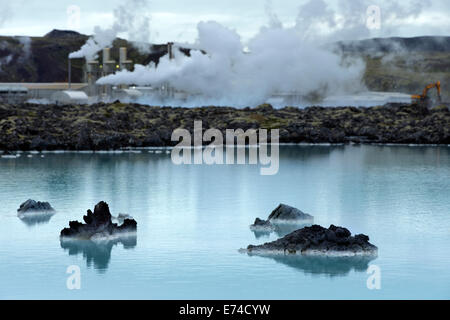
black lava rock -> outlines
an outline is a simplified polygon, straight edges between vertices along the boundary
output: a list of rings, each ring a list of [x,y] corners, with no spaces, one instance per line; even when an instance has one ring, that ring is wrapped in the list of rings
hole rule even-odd
[[[279,224],[288,223],[294,223],[296,224],[301,223],[305,224],[308,223],[312,223],[314,218],[310,215],[303,212],[293,207],[284,204],[280,204],[276,209],[272,211],[267,220],[256,218],[255,222],[250,227],[251,230],[256,231],[272,231],[276,229],[275,225]]]
[[[119,225],[111,221],[112,217],[107,203],[102,201],[95,206],[94,211],[88,210],[87,215],[83,216],[84,224],[77,221],[73,221],[69,222],[69,228],[62,229],[60,236],[63,237],[71,237],[81,239],[92,239],[96,237],[106,237],[106,238],[127,232],[135,232],[137,229],[137,222],[133,219],[125,219],[122,225]]]
[[[275,227],[274,226],[271,222],[267,220],[263,220],[259,218],[256,218],[254,224],[250,226],[251,230],[257,231],[261,230],[268,231],[273,231]]]
[[[450,144],[450,113],[446,107],[442,106],[429,110],[416,104],[390,104],[374,107],[332,107],[326,108],[312,107],[303,109],[294,107],[275,109],[268,105],[263,105],[257,108],[206,107],[192,108],[159,107],[120,103],[98,103],[91,105],[67,105],[61,106],[24,103],[13,105],[0,104],[0,118],[4,120],[0,125],[0,150],[7,151],[26,150],[108,150],[135,147],[164,146],[175,146],[175,142],[171,140],[171,133],[178,128],[185,128],[193,134],[194,119],[202,120],[205,128],[216,128],[224,132],[227,129],[261,129],[270,126],[280,130],[280,143],[348,143],[381,144],[388,143],[411,144]]]
[[[54,211],[54,210],[48,202],[42,202],[29,199],[20,205],[19,209],[17,211],[18,213],[23,214],[27,212],[37,212]]]
[[[290,254],[297,254],[352,255],[375,255],[377,252],[377,247],[370,243],[368,236],[360,234],[352,237],[349,230],[345,228],[332,225],[327,229],[318,225],[314,225],[310,227],[305,227],[295,231],[278,240],[257,246],[249,245],[246,251],[251,253],[266,252],[280,252]]]
[[[267,225],[268,221],[260,219],[261,218],[256,218],[254,224],[256,226],[262,226]]]
[[[281,204],[269,215],[268,220],[270,221],[283,220],[287,221],[304,220],[312,220],[313,216],[303,212],[298,209],[284,204]]]

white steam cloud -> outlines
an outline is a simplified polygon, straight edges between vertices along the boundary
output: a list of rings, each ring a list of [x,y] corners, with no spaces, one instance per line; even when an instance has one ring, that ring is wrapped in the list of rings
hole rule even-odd
[[[5,50],[14,53],[11,53],[5,56],[0,57],[0,72],[5,72],[4,67],[11,64],[16,56],[18,62],[22,63],[26,60],[30,58],[32,52],[31,48],[31,44],[32,40],[28,37],[24,37],[20,36],[15,38],[19,43],[22,47],[22,52],[19,54],[14,52],[13,48],[8,41],[0,41],[0,50]]]
[[[349,1],[343,0],[338,0],[336,6],[332,6],[324,0],[311,0],[300,7],[296,22],[296,28],[302,31],[305,37],[309,39],[315,39],[319,36],[324,40],[331,42],[345,40],[357,40],[377,36],[395,35],[397,26],[412,18],[416,18],[428,8],[432,5],[431,0],[413,0],[401,2],[393,0],[356,0]],[[376,30],[367,28],[367,8],[373,5],[377,5],[381,11],[381,30]]]
[[[97,83],[101,85],[118,85],[122,84],[159,87],[169,86],[179,91],[189,93],[191,100],[205,104],[242,106],[260,104],[275,94],[292,93],[302,97],[347,94],[365,90],[361,80],[365,69],[364,63],[360,60],[345,60],[339,55],[327,49],[326,44],[341,40],[357,39],[371,37],[377,32],[366,28],[367,8],[374,3],[367,0],[345,1],[339,0],[336,6],[331,6],[323,0],[311,0],[300,7],[295,26],[285,27],[272,10],[270,2],[266,2],[266,11],[269,17],[268,26],[261,28],[258,34],[244,44],[238,33],[214,21],[201,22],[197,25],[198,39],[191,47],[197,49],[192,51],[189,58],[177,50],[173,61],[167,55],[161,59],[157,67],[153,62],[146,66],[136,64],[133,72],[123,71],[100,79]],[[383,1],[382,9],[385,21],[417,17],[427,4],[428,0],[417,2],[415,7],[411,8],[409,3],[404,7],[391,0]]]
[[[270,20],[269,26],[261,28],[259,33],[244,44],[238,33],[213,21],[198,23],[198,40],[192,47],[199,50],[191,50],[191,56],[187,57],[180,52],[176,52],[174,60],[170,60],[167,55],[160,60],[157,67],[153,62],[146,66],[136,64],[133,72],[124,71],[99,79],[98,84],[120,85],[118,84],[162,86],[169,84],[172,88],[189,93],[194,96],[201,96],[201,102],[207,104],[237,105],[242,106],[262,103],[274,94],[294,93],[300,96],[307,96],[313,94],[325,95],[349,92],[364,89],[360,82],[365,65],[360,61],[343,61],[342,57],[322,47],[325,39],[320,37],[315,38],[303,30],[301,23],[289,28],[285,28],[271,9],[270,2],[265,6]],[[316,0],[300,10],[301,15],[309,16],[316,5]]]
[[[13,55],[7,55],[9,56],[1,57],[0,58],[0,72],[3,72],[2,67],[6,65],[10,64],[10,63],[13,59]]]
[[[135,42],[138,49],[142,51],[148,51],[150,47],[148,43],[150,35],[150,17],[148,14],[149,0],[128,0],[123,4],[116,8],[113,13],[114,17],[114,23],[109,29],[103,29],[97,25],[94,29],[94,35],[83,45],[79,51],[74,52],[69,55],[70,59],[79,58],[86,58],[88,61],[96,58],[99,51],[106,47],[110,46],[120,33],[126,33],[128,40]]]
[[[17,37],[18,42],[19,41],[22,46],[23,53],[23,57],[25,60],[29,58],[30,57],[32,52],[31,47],[31,43],[32,41],[30,37],[22,36],[21,37]]]
[[[11,6],[9,2],[3,3],[3,1],[0,5],[1,6],[0,11],[0,27],[9,19],[11,18],[12,12]]]
[[[264,29],[248,43],[249,54],[244,53],[244,46],[238,34],[215,22],[200,22],[198,26],[198,42],[196,46],[208,54],[204,54],[198,50],[192,50],[190,58],[179,52],[172,61],[166,56],[161,59],[157,67],[152,62],[149,66],[136,65],[134,72],[124,71],[100,79],[97,84],[127,84],[160,86],[166,83],[179,90],[201,95],[206,103],[216,104],[249,105],[261,103],[271,95],[278,92],[293,92],[307,94],[318,89],[331,93],[345,91],[360,83],[363,65],[359,63],[348,66],[343,64],[340,57],[328,51],[316,47],[304,41],[294,29],[277,28],[273,29]]]

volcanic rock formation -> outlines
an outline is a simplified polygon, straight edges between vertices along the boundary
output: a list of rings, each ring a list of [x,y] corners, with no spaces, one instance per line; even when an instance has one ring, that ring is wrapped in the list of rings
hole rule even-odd
[[[90,240],[103,239],[111,239],[125,233],[132,233],[137,231],[137,222],[133,219],[125,219],[122,226],[112,222],[112,218],[108,204],[102,201],[95,206],[94,212],[88,210],[86,215],[83,218],[85,224],[75,221],[71,221],[68,228],[63,229],[60,234],[62,238],[73,238]]]
[[[314,217],[308,214],[303,212],[298,209],[284,204],[280,204],[276,209],[272,211],[267,220],[263,220],[257,217],[254,224],[250,226],[251,230],[256,231],[271,231],[275,229],[274,224],[295,224],[302,223],[304,224],[313,222]]]
[[[31,212],[33,212],[54,211],[54,210],[48,202],[42,202],[29,199],[20,205],[19,209],[16,211],[20,214],[23,214]]]
[[[253,253],[275,253],[313,255],[335,255],[340,256],[373,255],[377,255],[377,247],[370,243],[367,235],[359,234],[351,237],[351,232],[347,229],[343,227],[339,227],[332,225],[327,229],[317,225],[310,226],[299,229],[275,241],[256,246],[250,245],[242,251]]]

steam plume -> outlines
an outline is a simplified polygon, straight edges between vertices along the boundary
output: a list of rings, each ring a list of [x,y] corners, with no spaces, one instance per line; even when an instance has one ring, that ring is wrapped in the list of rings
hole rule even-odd
[[[150,23],[150,18],[147,13],[149,4],[149,0],[127,0],[125,4],[121,5],[114,10],[114,23],[109,29],[103,29],[97,25],[94,29],[94,35],[83,45],[79,51],[74,52],[69,55],[70,59],[77,58],[85,58],[89,60],[96,58],[98,52],[104,48],[110,46],[120,33],[127,33],[128,39],[136,42],[136,46],[141,50],[144,51],[149,49]]]
[[[366,27],[366,9],[374,3],[368,0],[345,1],[339,0],[335,7],[323,0],[311,0],[299,8],[299,12],[294,27],[285,27],[273,11],[270,2],[266,2],[266,11],[269,17],[268,26],[262,27],[258,34],[244,44],[238,33],[213,21],[199,23],[197,27],[198,39],[191,47],[199,50],[192,50],[190,58],[179,52],[172,62],[168,56],[163,57],[157,67],[153,62],[146,66],[136,65],[133,72],[123,71],[100,79],[97,84],[120,84],[162,86],[168,86],[189,93],[192,100],[198,99],[205,104],[239,105],[243,106],[261,103],[274,94],[292,92],[300,96],[310,96],[354,93],[365,89],[361,81],[366,65],[359,59],[345,60],[339,55],[328,49],[326,45],[340,40],[368,38],[378,33]],[[409,3],[401,6],[396,1],[386,0],[381,3],[385,22],[412,17],[417,17],[429,1],[417,2],[412,10]],[[244,53],[244,48],[248,49],[249,54]]]
[[[302,36],[295,28],[271,27],[263,28],[248,44],[249,55],[243,52],[244,45],[237,33],[215,22],[210,21],[198,23],[198,40],[194,47],[204,50],[207,54],[194,50],[189,58],[178,52],[173,62],[166,56],[161,59],[157,68],[153,63],[147,66],[136,65],[133,72],[125,71],[99,79],[98,84],[113,84],[162,85],[167,83],[179,90],[202,95],[204,103],[243,105],[249,105],[261,103],[271,95],[278,92],[294,92],[305,95],[317,90],[328,93],[343,91],[359,86],[363,65],[357,61],[350,65],[344,65],[340,56],[321,48],[306,40]]]
[[[6,2],[1,4],[0,17],[0,27],[11,17],[12,11],[10,3]]]

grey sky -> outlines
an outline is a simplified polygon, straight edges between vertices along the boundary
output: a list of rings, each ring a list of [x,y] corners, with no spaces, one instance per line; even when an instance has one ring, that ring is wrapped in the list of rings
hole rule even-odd
[[[151,18],[151,32],[149,36],[149,41],[156,42],[164,42],[169,40],[180,41],[193,41],[196,37],[196,26],[199,21],[214,20],[226,26],[237,30],[245,40],[257,33],[261,26],[267,25],[269,18],[267,7],[271,8],[271,12],[276,15],[281,23],[286,26],[293,26],[296,21],[300,8],[307,0],[192,0],[188,1],[174,0],[152,0],[147,12]],[[113,24],[113,10],[120,4],[124,4],[124,0],[97,1],[93,0],[62,0],[58,1],[50,0],[0,0],[0,35],[17,35],[40,36],[53,29],[66,29],[70,26],[67,10],[69,6],[76,5],[81,9],[80,24],[76,31],[92,35],[95,25],[106,29]],[[354,0],[349,1],[339,0],[325,0],[332,10],[341,15],[340,19],[351,19],[356,16],[365,14],[366,3],[377,5],[382,9],[381,29],[368,33],[355,34],[355,37],[382,36],[450,35],[450,2],[446,0],[425,0],[395,1],[387,0],[361,1],[364,5],[356,6],[350,5]],[[350,7],[345,10],[340,10],[344,7]],[[382,20],[388,16],[389,20]]]

